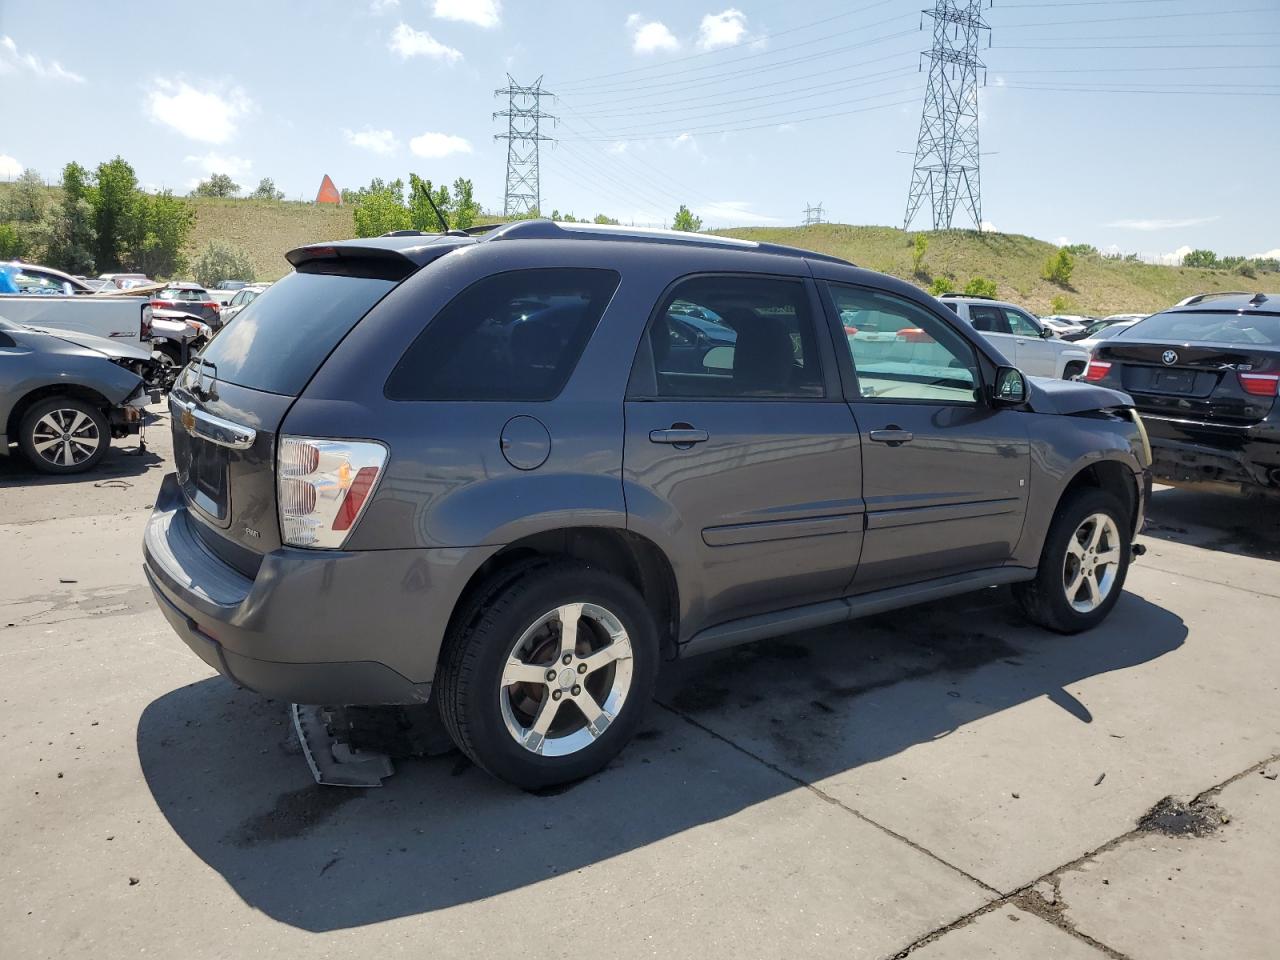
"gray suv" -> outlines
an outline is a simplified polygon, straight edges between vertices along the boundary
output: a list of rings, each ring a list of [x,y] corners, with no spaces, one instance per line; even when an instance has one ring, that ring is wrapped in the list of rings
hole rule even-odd
[[[145,534],[145,569],[160,607],[185,643],[227,678],[269,696],[312,705],[435,703],[456,745],[492,774],[528,789],[582,777],[602,768],[636,730],[662,661],[1007,583],[1032,621],[1068,634],[1099,624],[1120,596],[1148,489],[1149,449],[1128,395],[1076,382],[1029,381],[938,301],[901,282],[820,254],[727,238],[524,221],[484,234],[392,236],[303,247],[287,254],[295,271],[268,289],[185,370],[170,396],[177,472],[167,477]],[[840,318],[851,311],[874,320],[875,337],[848,332]]]

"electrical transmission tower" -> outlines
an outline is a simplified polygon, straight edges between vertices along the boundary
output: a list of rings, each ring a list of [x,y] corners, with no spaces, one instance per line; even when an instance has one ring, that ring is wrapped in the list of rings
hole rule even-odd
[[[821,201],[818,205],[814,206],[807,204],[805,208],[803,225],[807,226],[825,223],[823,205]]]
[[[982,230],[978,117],[978,71],[986,66],[978,57],[978,43],[983,30],[991,30],[982,17],[983,0],[936,0],[934,9],[922,11],[933,20],[933,45],[923,55],[931,60],[904,226],[907,230],[926,197],[931,200],[934,230],[950,229],[957,204],[962,201],[978,230]]]
[[[542,76],[530,86],[521,86],[508,74],[508,87],[495,90],[495,97],[507,96],[508,110],[493,113],[493,118],[504,117],[508,118],[508,132],[495,135],[495,140],[506,140],[508,144],[504,215],[510,217],[540,211],[539,145],[541,141],[554,139],[541,133],[540,124],[542,120],[550,120],[554,123],[557,118],[541,111],[541,98],[554,96],[541,88]]]

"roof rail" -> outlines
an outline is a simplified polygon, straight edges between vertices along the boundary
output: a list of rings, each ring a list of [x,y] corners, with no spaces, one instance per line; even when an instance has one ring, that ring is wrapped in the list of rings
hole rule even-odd
[[[996,297],[978,294],[969,294],[961,292],[949,292],[939,295],[938,299],[971,299],[978,300],[997,301]]]
[[[483,238],[487,241],[518,239],[587,239],[691,245],[714,248],[734,248],[784,256],[798,257],[851,265],[849,261],[838,257],[797,248],[711,234],[661,229],[628,227],[620,225],[553,221],[543,218],[511,222],[500,226]]]
[[[1246,291],[1221,291],[1219,292],[1212,292],[1194,295],[1186,298],[1178,302],[1175,306],[1188,306],[1198,304],[1210,300],[1236,296],[1247,296],[1250,294]]]

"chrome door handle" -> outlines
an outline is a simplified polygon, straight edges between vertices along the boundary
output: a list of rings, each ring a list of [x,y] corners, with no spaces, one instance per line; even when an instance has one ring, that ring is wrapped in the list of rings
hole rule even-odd
[[[706,442],[709,438],[708,432],[702,429],[673,427],[666,429],[658,429],[650,431],[649,436],[650,442],[688,447],[697,443]]]
[[[870,431],[869,436],[870,440],[892,446],[897,446],[912,441],[914,436],[911,432],[894,427]]]

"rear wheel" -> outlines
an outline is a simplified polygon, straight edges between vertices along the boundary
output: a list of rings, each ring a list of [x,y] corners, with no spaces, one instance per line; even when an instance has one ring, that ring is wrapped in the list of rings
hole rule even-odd
[[[566,562],[530,568],[514,580],[506,580],[472,608],[477,613],[470,623],[460,621],[448,639],[441,664],[438,691],[442,716],[455,743],[478,765],[518,787],[533,789],[579,779],[603,768],[631,738],[652,695],[660,652],[653,618],[637,591],[623,579],[578,563]]]
[[[1014,594],[1026,616],[1037,624],[1060,633],[1073,634],[1096,626],[1107,616],[1122,591],[1130,560],[1131,547],[1127,533],[1131,528],[1129,514],[1111,494],[1097,489],[1082,489],[1067,496],[1061,503],[1044,545],[1036,579],[1014,586]]]
[[[1086,364],[1084,361],[1073,361],[1066,364],[1063,375],[1063,379],[1068,380],[1075,380],[1085,372]]]
[[[101,411],[86,401],[70,397],[57,397],[35,404],[24,416],[20,425],[19,442],[23,452],[36,469],[49,474],[69,474],[89,470],[101,460],[109,447],[110,433],[106,418]]]

